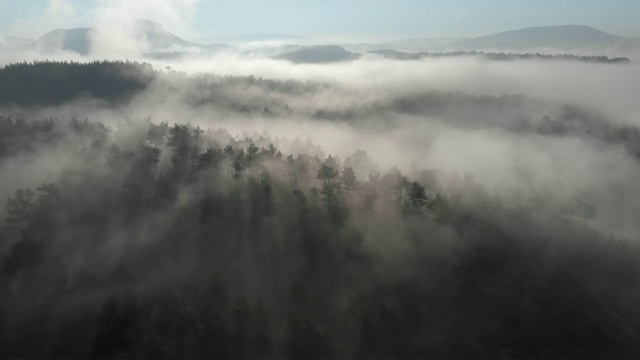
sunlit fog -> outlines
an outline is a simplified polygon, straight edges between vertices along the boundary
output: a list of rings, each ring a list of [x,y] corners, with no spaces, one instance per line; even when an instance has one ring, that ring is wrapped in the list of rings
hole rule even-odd
[[[499,358],[640,357],[640,41],[640,5],[634,1],[485,1],[315,1],[193,0],[27,0],[22,3],[0,0],[0,69],[0,357],[161,358]]]

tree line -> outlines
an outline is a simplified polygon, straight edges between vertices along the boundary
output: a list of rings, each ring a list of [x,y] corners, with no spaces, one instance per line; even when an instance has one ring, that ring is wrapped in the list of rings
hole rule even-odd
[[[112,104],[126,102],[135,94],[145,89],[155,77],[155,73],[150,64],[126,61],[100,61],[84,62],[62,61],[40,61],[28,62],[24,61],[7,65],[0,69],[0,105],[38,106],[57,105],[82,97],[94,99],[100,99]]]
[[[559,54],[527,53],[514,53],[474,51],[460,51],[438,52],[405,52],[386,49],[382,49],[369,52],[380,55],[384,57],[401,60],[415,60],[427,58],[459,57],[466,56],[476,56],[484,58],[488,60],[497,61],[532,60],[560,60],[608,64],[625,63],[629,63],[631,59],[623,57],[615,57],[611,58],[603,55],[589,55]]]

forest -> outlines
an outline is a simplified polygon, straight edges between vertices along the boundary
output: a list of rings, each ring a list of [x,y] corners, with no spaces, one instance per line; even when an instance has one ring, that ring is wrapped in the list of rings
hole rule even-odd
[[[533,60],[561,60],[600,63],[606,64],[627,63],[631,61],[629,58],[621,57],[614,57],[590,55],[557,54],[525,53],[514,53],[474,51],[427,52],[404,52],[392,50],[377,50],[369,52],[380,55],[384,57],[401,60],[417,60],[425,58],[433,58],[471,56],[478,56],[485,59],[495,61]]]
[[[543,186],[524,188],[494,187],[505,174],[496,170],[492,177],[420,161],[389,149],[356,148],[338,153],[322,136],[328,128],[357,134],[399,136],[399,130],[419,117],[423,125],[441,116],[453,130],[419,140],[436,143],[450,131],[461,137],[489,127],[505,138],[547,139],[534,147],[539,153],[561,141],[621,157],[623,166],[638,166],[640,131],[583,108],[565,104],[544,109],[545,116],[520,116],[524,111],[549,105],[524,95],[486,96],[444,91],[386,94],[366,100],[353,90],[327,83],[200,74],[191,76],[169,69],[164,72],[149,64],[122,62],[40,62],[9,65],[0,70],[0,216],[0,357],[190,358],[273,357],[409,358],[639,357],[640,351],[640,252],[634,239],[602,230],[599,222],[623,222],[624,214],[610,209],[617,202],[593,195],[594,188],[607,194],[632,193],[637,185],[610,181],[606,190],[583,180],[584,191],[554,192]],[[316,137],[308,140],[280,130],[291,125],[308,126]],[[599,169],[600,159],[585,150],[582,155]],[[343,94],[349,101],[326,100],[327,93]],[[202,121],[203,112],[229,121]],[[136,116],[160,107],[153,117]],[[571,147],[563,147],[573,162],[576,158]],[[378,122],[373,114],[397,121]],[[411,155],[425,157],[417,146]],[[156,119],[163,112],[174,120]]]
[[[34,105],[58,105],[80,96],[101,99],[106,101],[115,102],[130,98],[133,94],[144,89],[153,77],[153,71],[150,64],[133,62],[120,62],[96,61],[88,63],[36,61],[30,63],[26,62],[10,64],[0,69],[0,84],[4,85],[0,89],[0,104],[12,104],[25,106]]]

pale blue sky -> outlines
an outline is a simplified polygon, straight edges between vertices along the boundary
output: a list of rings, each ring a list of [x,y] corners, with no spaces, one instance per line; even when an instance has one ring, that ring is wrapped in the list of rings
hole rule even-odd
[[[198,0],[0,0],[0,33],[17,36],[32,37],[58,27],[90,26],[95,19],[97,9],[113,6],[120,8],[136,7],[134,17],[146,17],[165,23],[167,28],[185,37],[225,36],[258,33],[277,33],[320,38],[340,37],[366,40],[371,39],[413,37],[469,37],[532,26],[575,24],[589,25],[613,34],[628,37],[640,37],[640,0]],[[164,6],[168,7],[165,12],[150,13]],[[144,2],[149,6],[149,17],[145,14]],[[167,13],[172,6],[179,15]]]

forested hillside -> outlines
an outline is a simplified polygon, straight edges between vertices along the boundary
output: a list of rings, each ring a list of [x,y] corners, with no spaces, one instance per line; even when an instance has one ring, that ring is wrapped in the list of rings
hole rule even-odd
[[[403,174],[397,168],[381,169],[363,150],[341,159],[310,143],[298,145],[299,153],[282,152],[289,140],[262,133],[240,137],[222,128],[202,128],[186,123],[130,122],[115,128],[88,119],[26,119],[0,117],[0,164],[36,164],[46,154],[56,159],[60,179],[50,184],[35,169],[31,179],[42,185],[18,187],[3,203],[5,223],[0,233],[2,250],[0,284],[0,355],[8,357],[422,357],[622,357],[639,355],[640,254],[634,244],[601,235],[588,224],[597,215],[592,207],[578,199],[558,207],[543,193],[510,206],[488,191],[472,175],[417,167]]]
[[[125,101],[145,88],[153,78],[154,74],[150,65],[132,62],[120,62],[98,61],[87,63],[61,62],[46,62],[19,63],[11,64],[0,69],[0,105],[14,104],[24,106],[35,106],[58,105],[79,98],[94,98],[113,103]]]
[[[496,61],[534,60],[556,60],[575,61],[608,64],[627,63],[631,62],[629,58],[617,57],[610,58],[607,56],[582,56],[570,54],[557,54],[553,55],[549,54],[533,53],[516,53],[473,51],[428,52],[405,52],[385,49],[371,51],[370,53],[380,55],[387,58],[401,60],[417,60],[427,58],[446,58],[468,56],[476,56],[487,60]]]

